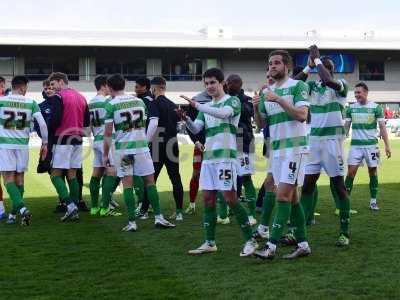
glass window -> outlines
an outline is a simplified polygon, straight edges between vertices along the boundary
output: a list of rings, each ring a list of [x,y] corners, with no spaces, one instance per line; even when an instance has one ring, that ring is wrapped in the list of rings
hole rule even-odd
[[[368,61],[360,61],[359,68],[359,79],[365,81],[383,81],[385,77],[384,70],[384,62]]]
[[[134,80],[141,76],[146,76],[146,60],[144,59],[125,60],[121,60],[102,58],[96,58],[96,73],[105,75],[109,74],[120,73],[124,75],[127,80]]]
[[[0,57],[0,75],[5,76],[13,76],[14,74],[15,62],[15,58],[13,57]]]
[[[182,58],[184,59],[164,60],[162,64],[162,73],[164,77],[168,80],[175,81],[197,81],[202,79],[202,59],[188,59],[184,57]]]
[[[79,80],[79,63],[78,58],[71,58],[73,59],[65,58],[59,58],[37,57],[25,57],[25,75],[31,80],[45,80],[53,72],[62,72],[68,75],[68,80]]]

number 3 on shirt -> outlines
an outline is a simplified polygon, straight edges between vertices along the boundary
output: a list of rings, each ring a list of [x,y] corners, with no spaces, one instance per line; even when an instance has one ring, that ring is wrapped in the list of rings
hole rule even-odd
[[[5,111],[4,110],[4,115],[7,115],[8,117],[4,122],[4,128],[8,129],[12,129],[14,128],[18,130],[22,130],[25,128],[26,124],[27,115],[25,112]]]
[[[143,111],[141,110],[131,110],[133,111],[129,111],[121,112],[120,115],[121,118],[124,118],[123,125],[123,130],[124,132],[129,131],[133,129],[142,127],[141,123],[143,119]]]

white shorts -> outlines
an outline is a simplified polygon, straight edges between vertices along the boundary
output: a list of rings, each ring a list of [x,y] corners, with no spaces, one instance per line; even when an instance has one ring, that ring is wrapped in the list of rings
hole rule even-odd
[[[123,151],[115,151],[115,166],[117,170],[117,176],[121,178],[128,176],[145,176],[149,175],[154,174],[154,167],[150,152],[139,153],[135,154],[124,153]]]
[[[199,183],[201,190],[220,191],[224,191],[237,190],[237,162],[210,162],[204,163],[204,160],[201,167]]]
[[[324,169],[328,176],[331,177],[344,176],[345,171],[344,169],[343,146],[343,139],[330,139],[328,140],[312,140],[310,143],[310,153],[306,165],[305,174],[317,174],[321,173],[321,169]]]
[[[0,171],[14,171],[18,173],[21,173],[27,171],[28,167],[29,157],[29,149],[0,149]]]
[[[295,154],[285,157],[277,157],[273,158],[271,166],[274,182],[276,186],[280,183],[285,183],[299,186],[303,186],[305,171],[305,167],[307,159],[307,154]]]
[[[103,160],[103,147],[94,147],[93,150],[94,157],[93,158],[93,168],[100,168],[104,167]],[[109,157],[109,161],[111,166],[114,166],[114,161],[112,152],[114,151],[110,150],[108,157]]]
[[[82,167],[82,145],[54,145],[53,149],[52,168],[57,169],[78,169]]]
[[[255,173],[255,163],[254,154],[244,153],[240,154],[238,154],[238,168],[237,173],[238,171],[238,176],[251,175]]]
[[[364,159],[368,167],[372,168],[377,167],[380,163],[380,151],[378,146],[374,147],[353,147],[353,145],[350,149],[348,159],[348,165],[353,165],[358,166],[362,164]]]

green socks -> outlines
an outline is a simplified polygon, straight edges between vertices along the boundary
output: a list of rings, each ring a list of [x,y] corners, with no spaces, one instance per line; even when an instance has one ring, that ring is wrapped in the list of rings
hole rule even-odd
[[[264,200],[262,208],[262,213],[260,223],[265,226],[269,226],[271,218],[272,213],[275,205],[276,199],[275,201],[276,196],[274,192],[268,192],[268,190],[265,194]]]
[[[304,213],[302,206],[300,203],[295,203],[297,204],[292,204],[291,211],[291,224],[294,228],[294,234],[298,243],[302,242],[307,241],[306,230],[305,216]]]
[[[142,177],[140,176],[133,176],[134,182],[134,187],[135,193],[138,199],[138,202],[142,202],[144,198],[144,182]]]
[[[24,196],[24,185],[17,185],[18,188],[21,194],[22,199]]]
[[[339,204],[339,208],[340,228],[340,233],[345,235],[348,237],[349,237],[349,233],[350,213],[350,199],[348,198],[344,198],[346,199],[340,199]]]
[[[234,214],[241,229],[243,234],[246,241],[250,240],[252,238],[253,232],[248,220],[248,216],[246,211],[239,201],[232,207],[231,208]]]
[[[248,214],[252,216],[255,216],[256,198],[256,191],[254,185],[250,176],[244,176],[243,179],[243,184],[245,192],[245,198],[247,203],[248,209]]]
[[[204,215],[203,224],[205,231],[205,237],[206,241],[215,241],[216,218],[216,208],[215,206],[209,207],[205,206],[204,209]]]
[[[224,198],[222,193],[221,192],[217,192],[217,198],[218,212],[218,216],[222,219],[224,219],[228,217],[228,207],[226,202]]]
[[[70,193],[69,192],[70,199],[76,203],[80,202],[79,201],[79,185],[78,181],[76,177],[73,178],[68,180],[68,182]]]
[[[10,183],[5,183],[5,186],[7,191],[9,195],[13,205],[12,210],[12,214],[15,215],[17,214],[19,209],[23,207],[24,205],[20,190],[19,189],[15,183],[16,182],[8,182]]]
[[[307,194],[303,192],[301,193],[300,204],[302,205],[306,220],[307,218],[307,221],[310,216],[313,204],[313,202],[314,192],[310,194]]]
[[[156,215],[160,215],[161,214],[159,197],[157,189],[155,185],[154,184],[152,185],[147,186],[147,195],[150,203],[154,211],[155,216]]]
[[[99,197],[100,184],[101,178],[92,176],[90,180],[89,186],[91,199],[91,207],[94,208],[98,207],[99,205],[98,201]]]
[[[135,199],[133,189],[132,187],[128,188],[124,188],[123,193],[124,200],[127,207],[128,215],[128,220],[130,221],[134,221],[135,219]]]
[[[378,188],[378,177],[375,175],[371,176],[370,175],[370,179],[369,186],[371,199],[375,199],[377,198]]]
[[[330,188],[332,196],[334,200],[336,209],[339,209],[340,205],[339,203],[340,201],[339,196],[334,185],[332,180],[330,180]],[[346,179],[347,181],[347,178]],[[350,193],[349,194],[350,196]]]
[[[351,193],[353,186],[354,177],[346,176],[345,181],[345,186],[347,191],[350,196],[351,194]],[[371,177],[370,178],[371,180]],[[371,184],[371,181],[370,182]]]
[[[281,237],[284,227],[286,224],[290,216],[291,210],[291,206],[292,206],[290,202],[285,202],[278,199],[277,204],[277,211],[276,211],[274,220],[272,226],[272,230],[271,235],[270,242],[276,245]]]
[[[319,195],[318,191],[318,187],[316,185],[313,193],[313,197],[311,209],[307,220],[306,221],[310,223],[314,220],[314,216],[315,210],[318,200],[318,195]]]
[[[103,177],[102,188],[102,202],[101,206],[106,209],[109,208],[110,203],[112,194],[113,194],[116,178],[115,176],[110,176],[106,175]]]
[[[51,176],[51,180],[55,188],[60,199],[64,202],[68,204],[72,202],[69,197],[68,189],[67,188],[64,180],[62,176]]]

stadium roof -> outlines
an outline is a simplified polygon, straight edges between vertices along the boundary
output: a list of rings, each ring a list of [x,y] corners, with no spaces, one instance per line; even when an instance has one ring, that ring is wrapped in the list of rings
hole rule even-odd
[[[126,47],[172,47],[195,48],[231,48],[254,49],[269,49],[274,48],[297,49],[307,48],[311,44],[316,43],[321,49],[352,49],[375,50],[400,50],[400,35],[380,34],[373,31],[365,32],[331,32],[319,33],[313,30],[295,35],[291,34],[269,35],[236,35],[228,28],[205,28],[198,31],[176,32],[148,31],[150,32],[123,30],[85,30],[17,29],[4,29],[0,30],[0,45],[26,45],[59,46],[103,46]]]

